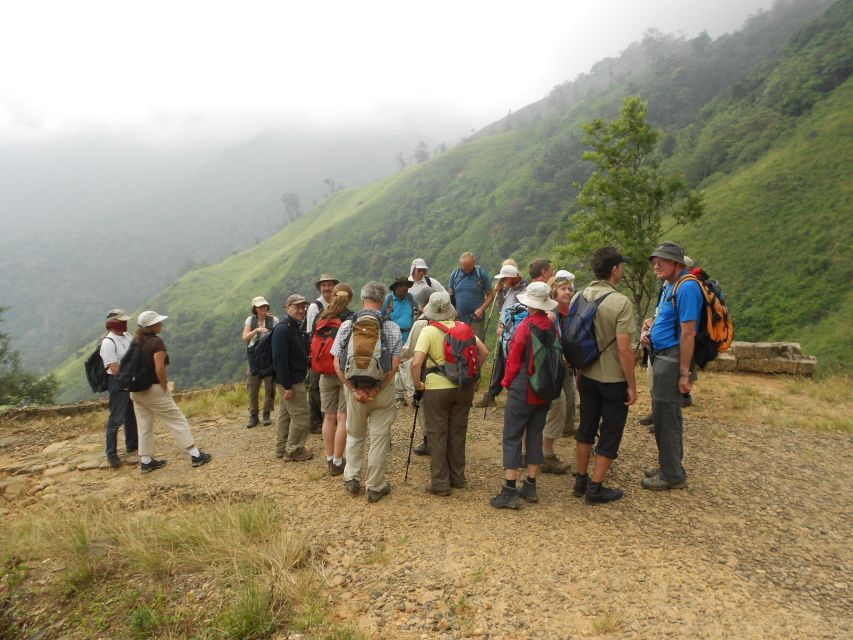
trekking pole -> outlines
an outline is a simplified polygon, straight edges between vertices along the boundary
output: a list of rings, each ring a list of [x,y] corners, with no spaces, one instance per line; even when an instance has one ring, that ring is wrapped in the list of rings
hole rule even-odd
[[[501,337],[497,335],[495,343],[493,363],[492,369],[490,375],[489,384],[485,394],[489,394],[489,397],[493,397],[489,393],[493,385],[498,355],[498,351],[497,351],[500,347],[500,343]],[[484,420],[486,419],[489,406],[489,401],[487,400],[484,407]]]
[[[486,322],[484,327],[483,334],[486,337],[489,325],[491,320],[497,299],[496,293],[493,298],[493,302],[492,302]]]
[[[408,474],[411,458],[416,428],[418,411],[419,411],[420,401],[421,400],[413,399],[413,401],[415,408],[414,417],[410,440],[410,445],[408,451],[404,480],[404,484],[407,482]]]

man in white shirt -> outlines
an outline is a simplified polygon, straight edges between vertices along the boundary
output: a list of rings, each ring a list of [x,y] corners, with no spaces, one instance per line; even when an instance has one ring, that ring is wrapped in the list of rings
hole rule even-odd
[[[411,262],[409,278],[412,284],[408,291],[414,298],[423,289],[430,288],[434,291],[445,291],[445,287],[436,279],[427,275],[429,269],[426,262],[421,258],[416,258]]]
[[[333,289],[340,281],[329,273],[322,273],[314,285],[321,295],[307,307],[305,330],[308,336],[309,345],[316,319],[331,301],[333,296]],[[321,408],[319,384],[320,374],[309,367],[307,378],[309,414],[309,433],[322,433],[323,415]]]
[[[122,389],[114,377],[118,374],[121,360],[130,346],[133,338],[127,331],[128,314],[123,309],[113,309],[106,315],[106,327],[108,331],[101,342],[100,355],[109,378],[109,414],[106,431],[106,454],[108,462],[113,469],[124,464],[117,452],[117,435],[120,425],[124,425],[126,452],[130,455],[136,455],[138,447],[138,434],[135,414],[129,391]]]

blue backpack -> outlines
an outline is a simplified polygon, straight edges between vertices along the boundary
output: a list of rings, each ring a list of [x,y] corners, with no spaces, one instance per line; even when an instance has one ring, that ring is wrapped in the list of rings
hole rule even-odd
[[[561,346],[565,357],[573,369],[579,370],[592,364],[600,355],[594,325],[594,320],[600,305],[613,291],[609,292],[593,301],[586,299],[582,288],[575,297],[570,307],[568,315],[562,324]]]
[[[516,302],[503,311],[503,320],[504,330],[501,339],[501,344],[504,356],[508,355],[511,341],[517,328],[521,323],[529,314],[528,308],[520,302]]]

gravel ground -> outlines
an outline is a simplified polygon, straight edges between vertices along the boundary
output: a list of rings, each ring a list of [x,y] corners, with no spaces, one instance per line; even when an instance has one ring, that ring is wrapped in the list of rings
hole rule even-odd
[[[326,476],[320,436],[310,435],[309,446],[318,456],[304,463],[284,463],[274,457],[274,427],[243,428],[244,414],[191,420],[199,442],[216,457],[210,465],[193,470],[158,426],[158,448],[170,463],[158,472],[141,476],[137,468],[76,470],[101,463],[101,425],[49,429],[18,422],[0,427],[0,484],[14,474],[22,480],[0,500],[1,515],[8,518],[39,502],[73,500],[99,494],[144,505],[160,493],[194,494],[225,491],[272,496],[291,515],[293,527],[307,527],[313,535],[335,615],[361,628],[368,637],[401,638],[570,638],[603,635],[626,638],[848,638],[853,636],[851,525],[853,453],[848,434],[723,423],[714,419],[714,407],[699,403],[686,411],[685,461],[691,486],[685,491],[654,493],[639,488],[643,468],[656,463],[654,439],[637,421],[645,409],[632,410],[619,458],[607,483],[625,489],[624,500],[592,507],[571,496],[572,476],[544,475],[538,483],[540,502],[512,512],[492,510],[487,501],[499,488],[502,410],[472,410],[469,432],[467,487],[446,498],[424,494],[429,460],[414,456],[407,484],[403,478],[413,411],[401,409],[394,431],[389,470],[392,493],[375,505],[345,493],[341,479]],[[572,460],[573,442],[563,441],[557,449]],[[57,433],[68,440],[54,445]]]

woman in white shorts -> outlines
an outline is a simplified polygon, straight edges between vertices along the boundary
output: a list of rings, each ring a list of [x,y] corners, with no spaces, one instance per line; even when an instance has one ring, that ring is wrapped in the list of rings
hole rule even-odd
[[[348,308],[354,295],[351,287],[345,283],[339,283],[334,286],[332,300],[317,318],[312,328],[311,349],[311,368],[320,374],[319,384],[321,409],[324,416],[322,430],[329,473],[332,476],[342,475],[345,467],[344,453],[346,442],[346,409],[345,388],[334,371],[333,358],[329,352],[341,323],[355,313]]]

